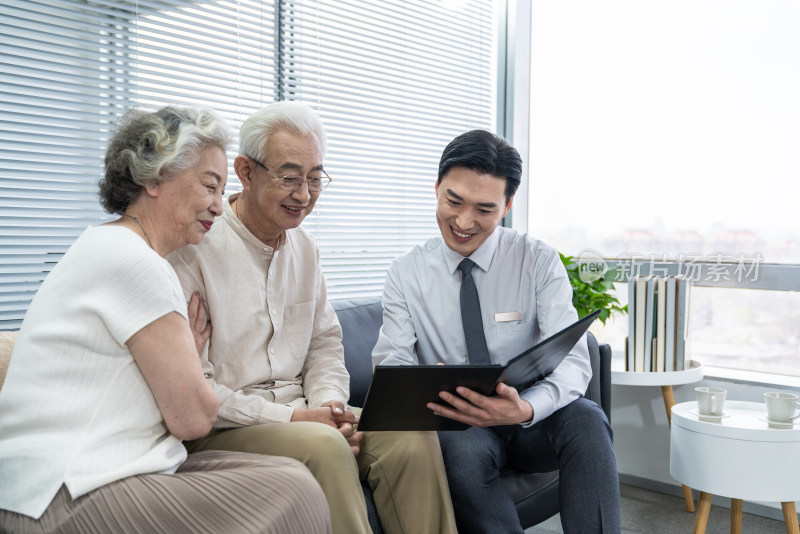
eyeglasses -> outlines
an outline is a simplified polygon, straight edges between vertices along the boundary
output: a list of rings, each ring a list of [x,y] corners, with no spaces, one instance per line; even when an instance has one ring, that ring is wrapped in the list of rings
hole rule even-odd
[[[322,191],[330,184],[332,180],[328,174],[323,170],[311,171],[321,173],[321,176],[311,176],[305,177],[297,175],[293,176],[279,176],[269,169],[263,163],[252,157],[246,156],[259,166],[263,167],[266,171],[279,181],[279,187],[288,191],[297,191],[302,187],[303,183],[307,183],[309,192],[317,193]]]

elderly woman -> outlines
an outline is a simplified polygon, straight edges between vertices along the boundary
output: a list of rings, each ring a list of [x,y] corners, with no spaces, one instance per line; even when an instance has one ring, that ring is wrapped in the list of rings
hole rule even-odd
[[[86,229],[47,277],[32,302],[21,327],[0,400],[0,532],[222,532],[329,533],[329,508],[316,481],[301,463],[285,458],[216,451],[187,455],[180,440],[206,436],[217,414],[218,402],[201,369],[198,353],[210,334],[199,297],[193,296],[187,307],[177,276],[163,256],[185,245],[199,243],[222,210],[221,199],[227,176],[226,147],[230,141],[227,127],[210,112],[168,107],[154,113],[131,111],[124,118],[107,151],[100,194],[105,210],[121,216],[114,222]]]

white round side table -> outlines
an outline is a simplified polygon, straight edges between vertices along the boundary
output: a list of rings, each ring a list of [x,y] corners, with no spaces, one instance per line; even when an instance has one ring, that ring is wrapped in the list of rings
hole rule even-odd
[[[694,360],[689,360],[685,369],[681,371],[661,372],[635,372],[617,368],[612,365],[612,384],[616,385],[639,386],[660,386],[669,424],[671,424],[672,408],[675,404],[672,386],[693,383],[702,380],[704,376],[704,369],[701,363]],[[695,512],[694,502],[690,486],[682,484],[685,505],[688,512]]]
[[[800,497],[800,424],[775,427],[766,421],[765,404],[740,401],[726,401],[722,418],[702,418],[697,415],[697,402],[685,402],[673,406],[672,411],[670,455],[670,475],[678,481],[701,491],[694,532],[698,534],[705,532],[712,494],[731,498],[731,532],[741,532],[742,501],[781,502],[788,534],[799,534],[795,503]]]

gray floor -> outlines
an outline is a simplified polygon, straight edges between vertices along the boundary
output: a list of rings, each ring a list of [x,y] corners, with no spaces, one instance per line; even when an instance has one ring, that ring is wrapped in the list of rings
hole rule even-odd
[[[695,514],[686,512],[683,498],[622,484],[621,489],[621,521],[623,534],[688,534],[693,532]],[[783,522],[755,515],[744,513],[742,521],[742,534],[786,534],[786,528]],[[730,509],[712,504],[706,534],[730,534]],[[563,534],[560,522],[560,517],[557,515],[547,521],[526,530],[526,534]]]

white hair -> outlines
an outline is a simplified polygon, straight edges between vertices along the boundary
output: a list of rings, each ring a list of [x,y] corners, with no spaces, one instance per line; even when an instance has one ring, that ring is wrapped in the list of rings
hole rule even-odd
[[[267,156],[264,152],[269,136],[278,130],[285,130],[297,134],[306,135],[315,134],[321,146],[324,157],[327,146],[325,129],[317,113],[307,104],[296,101],[281,101],[269,105],[256,112],[244,121],[240,129],[239,154],[262,160]]]

